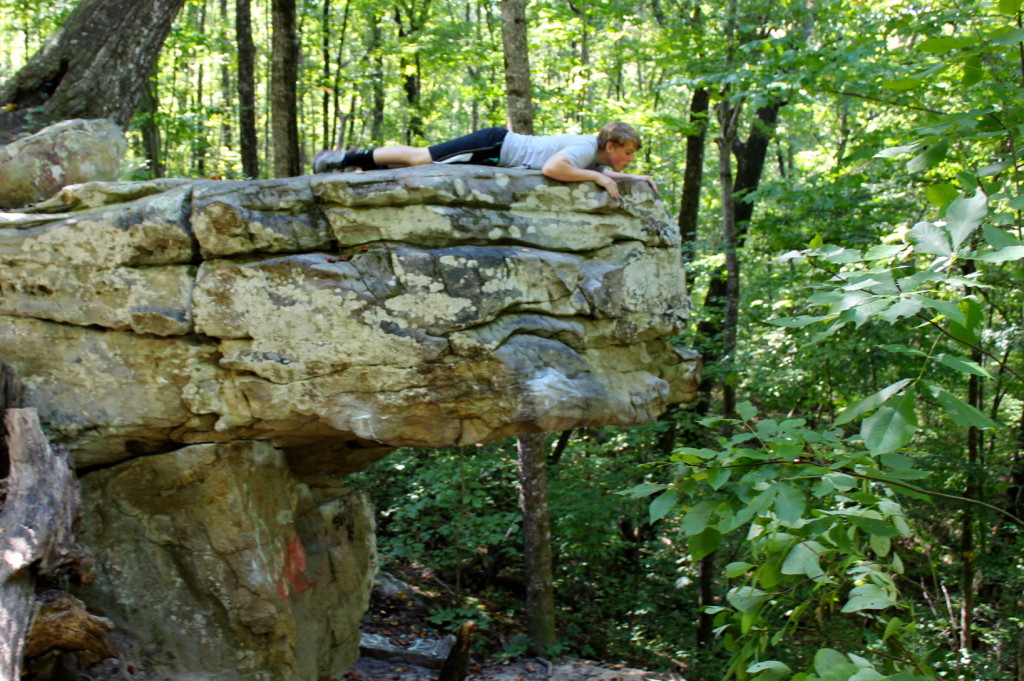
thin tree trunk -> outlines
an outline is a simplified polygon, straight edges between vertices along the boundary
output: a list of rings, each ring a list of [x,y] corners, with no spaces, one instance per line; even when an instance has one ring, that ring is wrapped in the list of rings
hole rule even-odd
[[[191,141],[193,164],[195,174],[203,178],[206,174],[206,156],[209,146],[207,136],[206,121],[202,118],[196,118],[193,122],[193,128]],[[194,80],[195,86],[194,94],[195,96],[194,111],[202,111],[204,107],[204,89],[205,73],[204,64],[200,61],[197,68],[197,75]],[[205,35],[206,25],[207,4],[204,0],[198,7],[198,16],[196,29],[200,35]]]
[[[55,35],[9,80],[0,88],[0,101],[14,105],[0,112],[0,142],[20,133],[36,131],[52,123],[73,118],[110,118],[123,128],[127,128],[168,34],[184,0],[81,0]]]
[[[272,80],[271,84],[272,128],[275,177],[292,177],[301,174],[297,113],[297,98],[296,87],[298,76],[297,8],[295,0],[272,0],[273,29],[272,44]]]
[[[710,93],[705,87],[698,87],[692,93],[690,107],[690,123],[697,128],[686,137],[686,163],[678,219],[678,223],[682,240],[684,260],[689,263],[695,257],[699,211],[703,177],[703,171],[708,123],[708,113],[710,101]]]
[[[232,74],[228,60],[222,60],[220,65],[221,77],[221,98],[225,105],[233,100]],[[231,149],[234,145],[233,130],[229,117],[222,117],[220,136],[220,146],[226,149]],[[219,0],[220,23],[220,40],[226,45],[230,44],[227,31],[224,27],[228,25],[229,13],[227,0]]]
[[[509,128],[514,132],[530,135],[534,134],[533,117],[532,88],[529,61],[525,0],[501,0],[502,30],[506,90],[506,106]]]
[[[739,296],[739,272],[737,226],[737,206],[732,169],[732,152],[743,102],[734,105],[730,104],[727,98],[723,98],[719,111],[721,128],[719,136],[715,140],[719,150],[719,175],[722,209],[722,245],[725,255],[726,286],[725,291],[725,313],[723,323],[720,362],[724,367],[722,385],[723,399],[722,414],[727,418],[731,418],[735,409],[735,393],[734,382],[730,379],[733,370],[737,339]]]
[[[518,436],[518,456],[521,491],[520,502],[524,521],[524,551],[527,586],[527,625],[533,653],[542,656],[555,645],[556,639],[555,617],[553,591],[553,576],[547,484],[547,472],[544,434],[524,434]]]
[[[241,161],[245,177],[254,179],[260,176],[256,120],[255,83],[255,47],[252,36],[251,17],[251,0],[236,0],[235,26],[238,49],[238,75],[237,88],[239,100],[239,128]]]
[[[155,82],[151,78],[143,91],[139,104],[138,110],[142,117],[141,129],[143,148],[146,157],[153,177],[158,178],[165,176],[166,169],[162,159],[162,145],[160,128],[155,119],[158,107]]]

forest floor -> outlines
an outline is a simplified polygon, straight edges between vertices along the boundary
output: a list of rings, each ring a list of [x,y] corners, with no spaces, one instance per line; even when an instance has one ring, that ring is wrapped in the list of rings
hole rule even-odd
[[[489,654],[486,639],[493,635],[486,632],[476,634],[466,680],[471,681],[686,681],[680,674],[672,672],[653,672],[628,668],[621,664],[591,661],[572,658],[545,659],[524,657],[512,658]],[[438,641],[447,634],[428,619],[437,606],[422,590],[386,575],[377,581],[362,628],[364,634],[372,634],[385,639],[396,647],[412,647],[419,643]],[[436,681],[440,669],[428,668],[399,659],[379,659],[365,655],[343,676],[343,681]]]

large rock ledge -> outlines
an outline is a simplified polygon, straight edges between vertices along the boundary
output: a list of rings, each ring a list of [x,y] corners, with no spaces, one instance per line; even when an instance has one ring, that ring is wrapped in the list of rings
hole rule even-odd
[[[267,440],[315,470],[327,465],[332,474],[362,468],[390,446],[457,446],[522,432],[601,424],[636,424],[655,418],[669,403],[693,398],[698,360],[670,343],[688,309],[677,232],[658,197],[642,182],[624,182],[621,202],[590,183],[551,183],[535,171],[426,166],[410,169],[245,182],[172,180],[76,185],[25,213],[0,215],[0,359],[18,368],[53,439],[71,445],[81,468],[197,443]]]
[[[657,416],[669,403],[693,398],[699,358],[671,343],[688,311],[678,235],[659,198],[642,182],[624,182],[621,202],[590,184],[553,184],[534,171],[423,167],[414,169],[249,182],[167,181],[75,185],[27,212],[0,214],[0,362],[16,367],[51,439],[72,447],[81,476],[85,512],[83,541],[96,553],[96,581],[80,590],[83,600],[116,623],[122,659],[154,668],[170,681],[312,681],[338,677],[358,656],[359,625],[375,568],[372,509],[367,498],[345,490],[339,476],[365,467],[397,445],[444,446],[479,442],[521,432],[644,422]]]

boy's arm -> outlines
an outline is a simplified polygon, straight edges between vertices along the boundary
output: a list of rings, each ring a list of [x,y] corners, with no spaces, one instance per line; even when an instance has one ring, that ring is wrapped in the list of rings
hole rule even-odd
[[[556,153],[542,166],[542,172],[545,176],[555,180],[569,182],[592,181],[606,189],[613,198],[620,198],[620,193],[616,181],[610,176],[598,171],[579,168],[571,163],[566,155],[561,153]]]
[[[628,179],[641,179],[645,181],[657,192],[657,187],[654,179],[648,175],[641,175],[625,173],[621,173],[610,169],[603,169],[601,172],[615,180]]]

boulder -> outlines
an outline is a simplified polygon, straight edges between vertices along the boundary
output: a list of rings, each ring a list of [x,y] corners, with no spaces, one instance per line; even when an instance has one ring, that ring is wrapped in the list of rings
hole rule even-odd
[[[642,182],[624,182],[621,202],[591,183],[554,184],[535,171],[424,166],[400,171],[336,174],[251,182],[181,181],[89,184],[68,188],[33,212],[0,216],[0,357],[26,377],[28,403],[38,409],[54,440],[72,447],[80,468],[106,464],[187,444],[251,439],[271,441],[309,474],[356,471],[394,446],[437,447],[481,442],[519,433],[608,424],[637,424],[655,418],[668,404],[693,398],[698,358],[672,343],[689,312],[677,232],[655,192]]]
[[[127,141],[123,132],[114,122],[106,119],[90,120],[75,119],[51,125],[34,134],[0,148],[0,208],[15,208],[35,203],[52,196],[65,186],[92,181],[114,180],[127,147]]]
[[[359,657],[359,621],[367,606],[375,565],[372,506],[363,494],[335,490],[319,494],[291,476],[283,453],[264,442],[243,441],[226,444],[193,445],[168,453],[140,458],[82,477],[85,518],[83,539],[96,554],[96,581],[78,592],[91,608],[109,615],[121,633],[137,639],[149,658],[135,661],[149,668],[168,669],[169,678],[233,681],[237,679],[310,680],[337,678]]]
[[[69,186],[21,213],[0,213],[0,358],[23,376],[26,406],[37,409],[51,441],[70,447],[83,482],[85,541],[96,555],[97,579],[79,597],[136,640],[162,678],[306,681],[337,677],[358,655],[360,621],[375,572],[369,501],[345,491],[342,476],[362,469],[398,446],[460,446],[522,433],[649,421],[671,404],[695,397],[700,357],[673,344],[689,313],[679,236],[659,197],[642,181],[623,181],[620,201],[591,183],[556,184],[535,171],[426,165],[409,169],[244,182],[198,181],[98,182]]]

